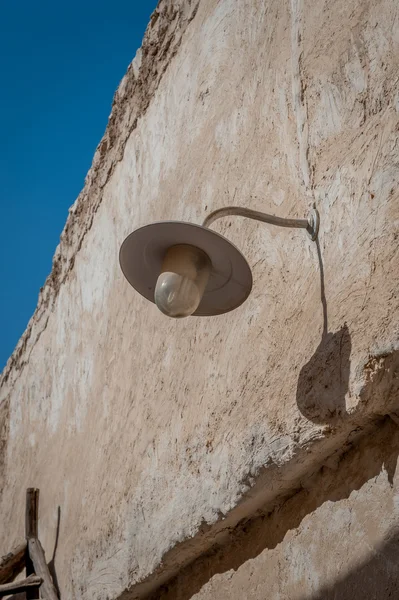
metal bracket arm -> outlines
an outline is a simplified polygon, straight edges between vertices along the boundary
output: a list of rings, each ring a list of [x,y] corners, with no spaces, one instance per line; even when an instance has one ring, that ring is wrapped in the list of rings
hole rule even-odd
[[[242,207],[224,207],[216,210],[210,213],[205,219],[202,225],[205,227],[209,227],[215,220],[228,216],[239,216],[248,218],[281,227],[296,228],[302,228],[306,230],[312,241],[315,241],[317,237],[319,228],[319,212],[314,208],[312,209],[308,219],[293,219],[283,218]]]

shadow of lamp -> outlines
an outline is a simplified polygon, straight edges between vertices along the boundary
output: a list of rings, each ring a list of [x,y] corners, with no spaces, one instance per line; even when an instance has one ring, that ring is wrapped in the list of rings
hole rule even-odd
[[[319,215],[316,209],[312,209],[308,219],[287,219],[240,207],[227,207],[216,210],[208,215],[202,225],[176,221],[157,222],[140,228],[131,233],[124,241],[121,247],[119,257],[122,272],[132,287],[148,300],[155,303],[162,313],[170,317],[179,318],[190,316],[211,316],[226,313],[240,306],[248,297],[252,288],[252,273],[247,261],[238,249],[225,237],[208,228],[215,220],[228,216],[240,216],[282,227],[305,229],[313,241],[317,239],[319,224]]]

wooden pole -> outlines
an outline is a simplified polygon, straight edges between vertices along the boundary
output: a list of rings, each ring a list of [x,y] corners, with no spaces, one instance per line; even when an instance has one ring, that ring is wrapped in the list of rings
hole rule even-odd
[[[31,560],[29,549],[29,540],[38,537],[38,523],[39,501],[39,489],[35,488],[28,488],[26,495],[25,529],[25,534],[28,544],[26,554],[26,576],[35,575],[35,571],[32,559]],[[34,587],[26,589],[26,600],[40,600],[39,587]]]
[[[52,581],[50,572],[45,559],[44,551],[39,540],[35,538],[31,538],[28,542],[29,551],[29,555],[34,567],[35,573],[43,579],[43,583],[41,589],[41,595],[44,600],[58,600],[58,596]]]
[[[27,490],[26,503],[26,524],[25,529],[27,541],[26,566],[26,570],[27,576],[35,574],[41,578],[43,582],[40,589],[40,597],[39,594],[39,588],[27,588],[26,595],[27,600],[36,600],[41,597],[44,600],[58,600],[58,596],[52,580],[50,572],[45,559],[44,551],[38,538],[38,519],[39,497],[39,490],[35,488],[30,488]]]
[[[16,547],[10,552],[6,555],[0,558],[0,585],[7,583],[12,582],[17,575],[22,571],[25,566],[25,560],[27,545],[25,541]]]
[[[25,579],[14,582],[5,584],[0,586],[0,598],[8,595],[22,592],[26,592],[33,589],[38,589],[42,583],[42,578],[34,575],[32,575]]]
[[[26,539],[38,537],[38,521],[39,499],[39,489],[35,488],[28,488],[27,491],[26,498],[25,533]]]

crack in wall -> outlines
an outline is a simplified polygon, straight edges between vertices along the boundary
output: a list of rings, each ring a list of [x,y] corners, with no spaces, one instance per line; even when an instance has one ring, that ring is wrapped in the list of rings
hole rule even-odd
[[[305,189],[309,196],[313,186],[313,173],[310,165],[309,154],[309,144],[308,121],[307,105],[305,93],[306,87],[303,72],[302,25],[302,0],[291,0],[291,46],[292,68],[292,85],[293,107],[296,121],[298,142],[299,146],[299,164]]]

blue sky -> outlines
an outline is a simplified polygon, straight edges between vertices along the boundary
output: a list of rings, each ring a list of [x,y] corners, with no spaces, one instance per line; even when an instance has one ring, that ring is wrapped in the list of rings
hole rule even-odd
[[[46,0],[0,0],[0,116],[2,127],[0,154],[0,372],[6,363],[35,309],[39,291],[51,269],[52,258],[70,208],[82,188],[96,148],[105,130],[114,92],[139,47],[150,16],[157,4],[157,0],[112,0],[73,0],[57,2]]]

